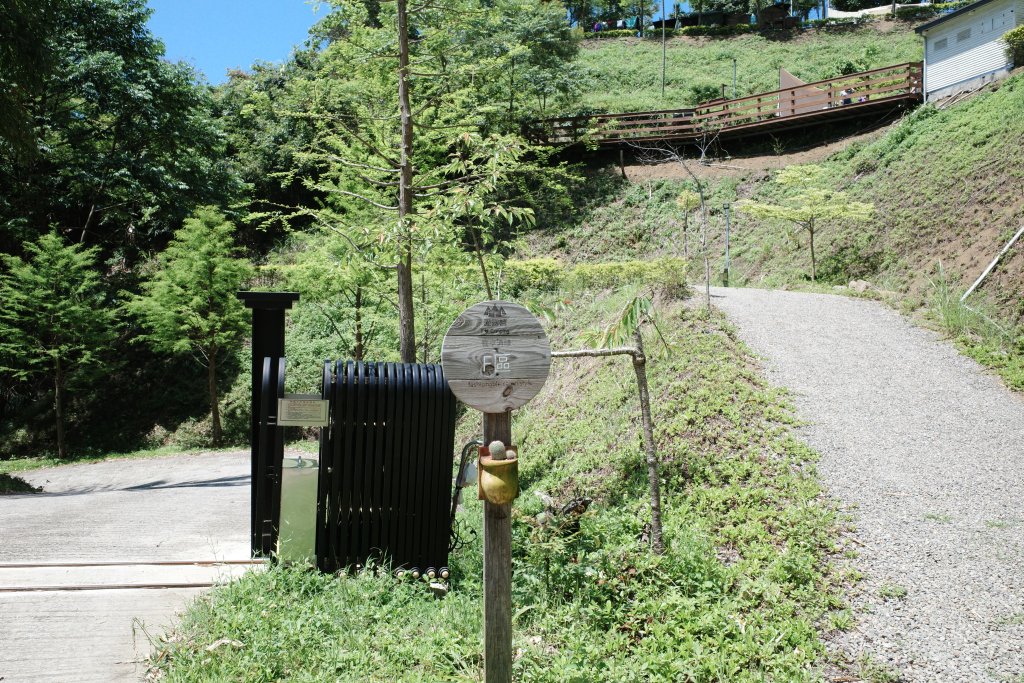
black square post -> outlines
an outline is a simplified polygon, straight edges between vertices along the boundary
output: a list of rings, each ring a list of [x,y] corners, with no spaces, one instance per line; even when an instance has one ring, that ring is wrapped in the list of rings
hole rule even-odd
[[[252,380],[250,445],[251,449],[251,549],[253,556],[269,556],[276,540],[276,530],[271,528],[276,515],[270,508],[279,495],[275,495],[275,487],[280,487],[280,473],[283,457],[283,444],[276,438],[273,443],[274,451],[263,472],[259,466],[260,409],[263,401],[262,390],[263,358],[271,358],[269,388],[275,392],[278,385],[278,359],[285,357],[285,314],[300,297],[296,292],[263,292],[243,291],[236,294],[246,307],[252,309],[252,352],[251,375]],[[273,406],[272,410],[276,415],[276,401],[270,396]]]

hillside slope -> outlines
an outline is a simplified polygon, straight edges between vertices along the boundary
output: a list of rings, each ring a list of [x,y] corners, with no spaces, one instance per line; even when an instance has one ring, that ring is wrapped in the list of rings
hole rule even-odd
[[[868,279],[876,289],[895,292],[898,305],[909,311],[923,309],[980,360],[1002,370],[1010,386],[1024,386],[1024,242],[1012,249],[971,299],[971,305],[984,311],[979,315],[958,305],[958,299],[1024,221],[1024,72],[946,109],[925,106],[884,130],[852,137],[827,149],[838,150],[826,158],[812,150],[788,155],[780,153],[743,158],[743,146],[733,143],[728,151],[741,158],[716,159],[707,168],[691,161],[687,164],[705,186],[709,212],[709,250],[714,280],[719,281],[724,267],[726,206],[745,198],[768,202],[784,199],[787,193],[773,182],[774,170],[788,163],[821,162],[833,187],[847,191],[853,200],[875,204],[875,216],[869,223],[821,225],[816,237],[819,285],[844,285],[853,279]],[[630,182],[617,179],[617,169],[594,170],[606,189],[576,224],[551,226],[528,235],[521,252],[524,257],[551,256],[568,261],[635,257],[639,254],[690,257],[694,272],[704,272],[697,258],[699,247],[694,214],[686,217],[675,202],[682,191],[695,188],[681,163],[630,168]],[[782,287],[808,284],[810,270],[806,236],[788,225],[731,213],[731,284]]]
[[[733,79],[733,59],[737,60],[737,96],[778,89],[780,67],[809,82],[852,72],[922,59],[922,42],[908,24],[878,21],[859,28],[838,28],[772,35],[745,35],[728,38],[672,38],[666,44],[666,95],[661,97],[661,45],[659,40],[627,38],[587,40],[582,44],[578,61],[588,75],[582,95],[584,107],[612,111],[632,111],[689,106],[718,96],[723,83],[731,96]]]

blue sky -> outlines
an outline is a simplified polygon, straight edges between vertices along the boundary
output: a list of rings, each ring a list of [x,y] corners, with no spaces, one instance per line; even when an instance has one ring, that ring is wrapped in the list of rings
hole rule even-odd
[[[303,43],[311,26],[326,14],[328,8],[321,8],[318,14],[314,14],[312,6],[303,0],[148,0],[148,5],[153,11],[149,24],[150,30],[165,43],[167,58],[173,61],[183,60],[194,65],[214,84],[225,81],[227,69],[238,68],[247,69],[255,60],[282,62],[290,56],[293,46]]]

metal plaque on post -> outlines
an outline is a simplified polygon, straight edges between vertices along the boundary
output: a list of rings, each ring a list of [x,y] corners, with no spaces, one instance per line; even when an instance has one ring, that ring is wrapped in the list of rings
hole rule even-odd
[[[284,426],[322,427],[328,425],[329,401],[323,400],[320,395],[310,394],[289,394],[278,400],[277,426]]]
[[[521,407],[540,392],[548,376],[551,362],[550,344],[538,319],[523,305],[505,301],[486,301],[471,306],[454,321],[444,338],[442,348],[442,365],[451,390],[465,404],[484,413],[502,413]]]

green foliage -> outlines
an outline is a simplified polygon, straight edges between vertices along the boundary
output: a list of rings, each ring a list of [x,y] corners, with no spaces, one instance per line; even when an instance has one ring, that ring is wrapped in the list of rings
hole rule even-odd
[[[43,82],[54,66],[54,46],[52,42],[56,30],[57,18],[66,8],[65,0],[9,0],[0,7],[0,34],[5,38],[0,43],[0,144],[6,145],[19,154],[31,156],[35,152],[31,117],[28,110],[30,100],[39,94]]]
[[[712,24],[704,25],[687,26],[676,28],[666,28],[665,35],[670,38],[686,36],[713,36],[718,37],[733,36],[755,32],[758,26],[752,24],[746,24],[726,25]],[[598,40],[636,37],[637,29],[611,29],[598,32],[589,32],[584,34],[584,38],[591,41]],[[662,34],[660,27],[646,30],[641,38],[652,41],[660,41]]]
[[[4,473],[0,473],[0,495],[9,494],[40,493],[41,489],[30,484],[20,477]]]
[[[930,308],[940,327],[968,355],[999,372],[1010,387],[1024,391],[1024,326],[1010,322],[999,323],[995,320],[999,315],[988,306],[981,308],[961,302],[959,293],[951,285],[941,262],[936,265],[935,273],[930,281],[931,297]]]
[[[228,81],[212,90],[212,113],[226,137],[225,157],[233,172],[243,183],[248,212],[242,219],[243,228],[238,236],[240,244],[263,253],[274,246],[287,231],[308,229],[313,222],[306,217],[291,217],[281,207],[314,206],[322,196],[309,189],[306,181],[314,177],[317,169],[297,156],[311,143],[315,126],[307,118],[294,115],[307,109],[311,97],[316,52],[299,51],[284,65],[257,63],[248,71],[231,71]]]
[[[216,384],[216,369],[219,358],[235,344],[247,330],[247,315],[236,294],[252,273],[248,262],[234,255],[233,237],[234,226],[214,207],[203,207],[187,220],[161,255],[155,269],[143,283],[141,294],[131,298],[127,304],[128,310],[139,319],[146,331],[138,337],[157,350],[172,354],[190,354],[199,363],[208,368],[210,405],[213,415],[213,442],[219,443],[221,435]]]
[[[898,20],[911,22],[929,18],[935,16],[937,10],[932,6],[924,6],[920,7],[898,7],[895,15],[889,14],[887,18],[894,18]]]
[[[26,259],[0,254],[5,272],[0,272],[0,299],[5,303],[0,310],[0,373],[17,381],[26,381],[38,375],[48,376],[50,387],[54,392],[54,415],[57,431],[57,447],[60,458],[67,455],[64,433],[65,390],[99,373],[102,352],[115,335],[116,317],[105,300],[103,284],[96,268],[97,249],[65,244],[57,233],[49,233],[25,245]]]
[[[555,107],[571,105],[579,80],[572,62],[577,42],[558,7],[550,4],[465,0],[449,5],[413,5],[408,18],[416,33],[408,48],[413,66],[402,79],[396,44],[399,24],[398,5],[369,6],[358,0],[337,2],[318,30],[329,39],[310,72],[292,80],[289,86],[306,94],[305,107],[288,115],[307,121],[312,131],[309,142],[295,157],[301,167],[313,171],[301,175],[307,193],[323,199],[312,206],[295,207],[291,214],[345,238],[368,270],[390,265],[397,276],[401,355],[410,361],[415,345],[410,333],[415,319],[410,270],[436,250],[468,245],[479,254],[496,251],[512,229],[533,224],[535,213],[528,197],[537,195],[543,205],[563,193],[562,183],[571,173],[551,158],[552,151],[533,147],[522,137],[522,124]],[[401,126],[399,90],[406,82],[411,110],[408,126]]]
[[[65,244],[57,233],[50,233],[25,246],[27,259],[4,255],[2,259],[6,272],[0,274],[0,295],[5,305],[0,310],[2,369],[22,379],[39,370],[48,371],[58,362],[68,366],[87,366],[93,362],[104,345],[113,335],[114,315],[105,304],[101,280],[95,268],[97,249]]]
[[[234,226],[214,207],[202,207],[185,222],[165,251],[160,254],[156,268],[143,284],[143,293],[128,303],[129,310],[138,317],[148,332],[140,337],[156,348],[173,354],[190,353],[201,354],[203,366],[221,350],[231,345],[247,330],[245,309],[235,295],[250,276],[250,268],[246,261],[235,256],[233,241]]]
[[[666,257],[643,261],[583,263],[572,266],[567,266],[555,258],[540,258],[521,260],[509,260],[504,263],[505,288],[512,297],[530,290],[549,292],[561,290],[567,293],[579,292],[591,289],[608,289],[631,285],[643,285],[652,286],[676,297],[683,297],[688,290],[686,282],[687,266],[682,259]]]
[[[779,69],[784,68],[805,81],[812,82],[840,75],[835,66],[852,58],[870,69],[922,59],[921,39],[908,28],[882,34],[869,25],[852,29],[807,31],[787,40],[777,40],[762,35],[744,34],[726,39],[676,38],[667,43],[666,96],[661,97],[661,60],[660,31],[650,40],[618,38],[585,41],[578,60],[586,75],[582,97],[584,109],[611,112],[639,111],[691,106],[720,94],[721,84],[726,84],[730,96],[733,73],[733,58],[737,60],[737,95],[741,96],[777,90]]]
[[[825,558],[833,543],[833,515],[814,480],[813,454],[791,436],[792,417],[780,394],[759,378],[733,332],[719,318],[703,319],[674,302],[662,312],[671,352],[651,359],[651,396],[673,396],[672,404],[656,404],[657,437],[664,460],[666,554],[653,556],[642,541],[649,513],[634,387],[622,382],[616,359],[559,361],[543,394],[517,415],[513,429],[521,449],[521,495],[513,508],[514,680],[534,683],[588,681],[623,683],[638,681],[813,681],[825,651],[814,626],[831,610],[843,608]],[[175,637],[159,642],[156,663],[168,681],[208,680],[479,681],[482,673],[481,504],[470,498],[459,520],[476,533],[451,558],[453,573],[449,595],[438,601],[423,583],[397,579],[374,566],[353,575],[324,576],[301,567],[274,567],[210,592],[191,607]],[[557,346],[575,345],[578,329],[603,326],[629,296],[595,294],[554,323],[551,334]],[[595,500],[576,525],[549,523],[544,502],[532,491],[543,491],[559,505],[581,494]],[[584,387],[568,399],[557,387]],[[692,481],[683,478],[682,461],[690,461]],[[461,431],[476,430],[475,419],[468,417]]]
[[[208,114],[208,92],[196,83],[193,69],[163,60],[163,47],[145,27],[150,12],[144,0],[63,0],[60,11],[43,20],[54,22],[49,41],[51,68],[41,72],[39,85],[26,93],[16,88],[15,96],[33,124],[31,145],[39,153],[20,156],[0,147],[0,171],[7,180],[0,188],[0,251],[20,254],[20,244],[58,226],[86,244],[101,245],[102,253],[124,266],[134,264],[146,250],[163,245],[172,231],[196,205],[227,200],[235,187],[223,164],[221,139]],[[35,12],[47,13],[47,4],[33,3]]]
[[[812,165],[799,166],[788,166],[778,173],[774,182],[787,195],[777,203],[756,202],[752,200],[741,200],[734,205],[737,210],[760,219],[779,220],[793,224],[808,233],[811,256],[811,281],[816,280],[816,264],[814,240],[816,231],[824,223],[841,221],[850,222],[863,222],[871,218],[874,212],[874,205],[851,200],[846,192],[831,189],[823,167]]]
[[[1002,40],[1007,44],[1007,58],[1016,66],[1024,65],[1024,25],[1020,25],[1004,34]]]

